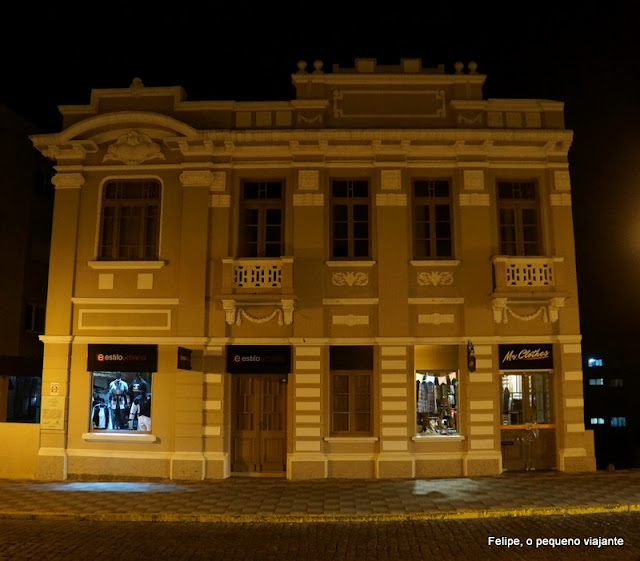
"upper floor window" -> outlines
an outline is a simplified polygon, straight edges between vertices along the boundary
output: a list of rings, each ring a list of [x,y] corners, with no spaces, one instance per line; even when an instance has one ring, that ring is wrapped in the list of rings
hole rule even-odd
[[[121,179],[107,182],[104,186],[102,202],[98,258],[106,260],[144,260],[157,259],[159,251],[159,223],[161,196],[161,187],[159,181],[151,179]]]
[[[603,366],[603,360],[598,358],[589,358],[588,361],[588,367],[599,367]]]
[[[283,252],[283,183],[278,181],[270,181],[262,182],[248,181],[243,183],[241,192],[240,229],[240,238],[239,257],[280,257]]]
[[[538,194],[536,184],[532,181],[499,181],[498,186],[498,207],[499,219],[500,251],[501,255],[518,255],[531,256],[540,254]]]
[[[450,186],[448,180],[418,180],[413,183],[414,240],[414,258],[421,259],[449,258],[453,256],[450,191]]]
[[[370,257],[369,199],[369,182],[365,180],[332,180],[331,223],[331,257],[347,259],[361,259]]]

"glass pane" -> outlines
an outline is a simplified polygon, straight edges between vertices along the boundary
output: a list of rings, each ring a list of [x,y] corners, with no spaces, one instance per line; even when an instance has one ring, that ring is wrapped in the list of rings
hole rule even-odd
[[[354,257],[369,257],[368,241],[366,240],[355,240],[354,243]]]
[[[514,199],[513,184],[509,182],[500,182],[498,185],[498,199]]]
[[[348,227],[347,223],[339,222],[334,224],[333,229],[334,234],[334,239],[348,239]]]
[[[282,184],[278,182],[271,182],[266,185],[266,198],[271,199],[280,199],[282,196]]]
[[[502,425],[524,424],[523,409],[523,387],[521,374],[502,375],[502,392],[501,399]]]
[[[449,197],[449,185],[448,181],[440,180],[434,182],[434,193],[436,197]]]
[[[368,205],[362,205],[358,204],[353,206],[353,219],[357,221],[368,221]]]
[[[337,180],[332,182],[332,197],[347,197],[348,193],[348,182],[343,180]]]
[[[252,182],[243,184],[243,199],[257,199],[259,196],[259,184],[255,182]]]
[[[332,255],[334,257],[348,257],[348,244],[347,240],[333,240]]]
[[[353,185],[352,190],[354,197],[368,197],[368,181],[358,180],[357,181],[353,181]]]
[[[446,222],[450,221],[450,209],[449,205],[439,205],[441,204],[435,206],[435,217],[436,221],[446,221]]]
[[[265,257],[278,257],[282,255],[281,244],[279,243],[267,243],[265,246]]]
[[[266,231],[266,235],[265,237],[267,242],[280,242],[281,236],[281,229],[279,225],[275,226],[267,226]]]
[[[452,256],[452,244],[450,240],[438,240],[436,243],[436,257],[447,257]]]
[[[368,240],[368,223],[360,223],[355,223],[353,228],[354,234],[354,239],[361,239]]]
[[[281,220],[282,214],[281,209],[266,209],[266,223],[269,225],[281,225]]]
[[[348,221],[348,209],[347,205],[333,205],[333,221]]]

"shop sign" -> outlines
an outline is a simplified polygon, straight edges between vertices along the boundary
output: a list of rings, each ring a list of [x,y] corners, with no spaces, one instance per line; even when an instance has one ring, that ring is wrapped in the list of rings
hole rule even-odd
[[[106,344],[88,344],[88,352],[87,371],[120,372],[157,372],[157,345],[128,345]]]
[[[232,373],[253,373],[276,374],[286,374],[291,372],[291,347],[287,345],[250,345],[246,346],[236,345],[229,345],[227,348],[227,372]]]
[[[499,370],[549,370],[553,369],[553,365],[552,344],[519,344],[517,345],[499,345]]]
[[[183,347],[178,347],[177,364],[177,368],[183,370],[191,370],[192,368],[191,362],[192,352],[191,350]]]

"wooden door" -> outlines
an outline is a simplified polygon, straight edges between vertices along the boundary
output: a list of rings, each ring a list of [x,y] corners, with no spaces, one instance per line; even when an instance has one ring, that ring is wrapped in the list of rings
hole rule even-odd
[[[238,473],[283,473],[286,469],[286,377],[282,375],[236,375],[233,379],[232,463],[231,471]]]

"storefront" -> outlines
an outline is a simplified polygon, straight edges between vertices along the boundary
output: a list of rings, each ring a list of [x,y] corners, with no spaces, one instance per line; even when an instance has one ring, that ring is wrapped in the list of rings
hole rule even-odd
[[[551,344],[521,344],[517,345],[499,345],[501,432],[501,444],[503,463],[503,469],[518,471],[527,470],[552,469],[556,467],[556,429],[553,405],[553,353]]]
[[[120,431],[128,431],[151,432],[152,389],[154,372],[157,372],[157,345],[113,345],[89,344],[88,349],[87,369],[91,376],[92,395],[89,416],[89,432]]]

